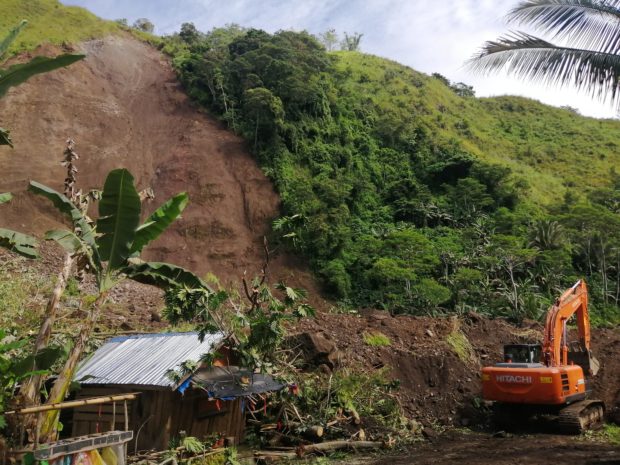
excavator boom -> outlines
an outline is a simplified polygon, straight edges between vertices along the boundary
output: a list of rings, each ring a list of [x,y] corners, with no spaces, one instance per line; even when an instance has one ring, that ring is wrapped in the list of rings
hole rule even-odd
[[[591,338],[588,308],[588,296],[585,281],[579,280],[576,284],[564,292],[556,301],[547,314],[544,335],[542,361],[546,366],[566,366],[570,363],[569,358],[569,352],[574,352],[579,360],[575,360],[585,371],[594,376],[598,370],[599,363],[592,357],[590,348]],[[567,335],[567,321],[575,314],[579,339],[569,347]]]

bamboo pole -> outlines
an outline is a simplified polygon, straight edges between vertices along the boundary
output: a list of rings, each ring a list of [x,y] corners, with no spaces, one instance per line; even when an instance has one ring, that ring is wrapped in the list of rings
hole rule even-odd
[[[30,407],[4,412],[4,415],[21,415],[54,410],[59,410],[87,405],[97,405],[117,401],[135,400],[140,393],[133,393],[129,394],[122,394],[110,396],[103,396],[73,401]]]

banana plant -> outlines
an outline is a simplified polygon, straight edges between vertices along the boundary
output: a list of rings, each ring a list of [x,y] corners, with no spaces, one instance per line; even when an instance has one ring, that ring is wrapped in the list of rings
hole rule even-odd
[[[84,58],[86,55],[78,54],[63,54],[53,58],[41,56],[36,57],[25,63],[16,64],[4,69],[0,68],[0,98],[5,95],[9,88],[23,83],[31,77],[39,74],[49,72],[62,67],[65,67]],[[23,20],[19,25],[12,29],[6,37],[0,41],[0,62],[4,59],[9,47],[17,37],[19,33],[26,25],[27,21]],[[6,145],[13,146],[9,131],[0,126],[0,145]]]
[[[172,286],[202,287],[210,291],[207,285],[193,273],[172,264],[142,261],[139,257],[143,249],[162,234],[180,215],[187,205],[188,197],[186,193],[176,195],[162,205],[140,225],[141,201],[130,172],[125,169],[115,169],[107,176],[99,203],[99,216],[95,224],[63,194],[34,181],[30,183],[29,190],[50,200],[73,224],[73,229],[47,231],[45,238],[56,242],[77,258],[78,266],[84,267],[95,276],[99,294],[91,307],[64,367],[55,382],[46,403],[55,403],[63,400],[71,383],[75,369],[93,328],[96,323],[109,291],[122,280],[131,279],[165,288]],[[40,437],[43,442],[54,436],[58,417],[56,412],[50,410],[40,426]]]
[[[12,398],[16,387],[20,381],[38,373],[40,374],[47,373],[51,367],[62,354],[58,348],[51,348],[37,357],[37,364],[40,368],[36,371],[32,370],[33,362],[33,357],[21,357],[16,354],[29,342],[25,339],[19,340],[15,340],[2,329],[0,329],[0,430],[6,426],[6,422],[2,413],[7,410],[8,404]]]
[[[0,246],[20,255],[30,259],[39,258],[36,250],[37,242],[35,238],[31,236],[4,228],[0,228]],[[9,202],[12,198],[11,193],[0,193],[0,204]]]

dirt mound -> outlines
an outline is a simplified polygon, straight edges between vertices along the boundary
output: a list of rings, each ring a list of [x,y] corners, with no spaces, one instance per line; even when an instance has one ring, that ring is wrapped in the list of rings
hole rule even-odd
[[[321,314],[313,321],[307,321],[298,327],[299,331],[318,332],[335,344],[341,354],[343,366],[359,365],[368,369],[389,367],[392,378],[401,381],[398,395],[407,414],[426,424],[440,423],[446,425],[471,426],[482,419],[479,373],[480,367],[502,361],[503,344],[539,341],[542,337],[542,327],[535,322],[516,327],[502,320],[491,320],[472,314],[460,319],[401,316],[392,317],[385,312],[371,311],[360,315],[340,314]],[[594,329],[593,334],[594,350],[603,367],[595,379],[595,396],[605,401],[612,418],[620,407],[619,359],[620,332],[616,329]],[[389,345],[375,346],[370,336],[380,334],[388,337]]]
[[[79,155],[79,186],[85,190],[102,186],[105,175],[113,168],[126,167],[133,173],[139,188],[152,187],[157,199],[146,208],[151,209],[179,191],[188,191],[191,201],[181,220],[149,248],[146,259],[171,261],[201,274],[214,273],[223,283],[238,282],[245,270],[251,275],[259,271],[262,261],[262,237],[269,232],[271,220],[278,215],[279,199],[271,184],[253,160],[244,142],[212,118],[193,107],[181,88],[170,65],[160,52],[129,36],[115,36],[81,45],[88,58],[65,69],[39,76],[12,90],[0,103],[3,126],[11,128],[16,149],[0,148],[1,177],[0,192],[10,191],[18,195],[9,206],[3,205],[0,214],[0,225],[36,234],[57,226],[59,219],[46,202],[25,192],[29,180],[33,179],[61,190],[65,172],[59,163],[66,138],[71,137],[76,140]],[[305,267],[293,258],[282,255],[274,258],[271,265],[273,280],[285,278],[292,285],[304,287],[318,297],[316,285]],[[41,53],[51,54],[47,46]]]

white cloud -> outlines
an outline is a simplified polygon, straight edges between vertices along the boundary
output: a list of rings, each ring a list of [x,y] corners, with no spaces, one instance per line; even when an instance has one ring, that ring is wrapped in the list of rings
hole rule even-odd
[[[282,29],[308,30],[314,34],[333,28],[340,32],[363,32],[362,47],[364,51],[392,59],[426,73],[439,72],[454,81],[462,81],[474,86],[479,96],[508,94],[528,96],[557,106],[568,105],[578,108],[583,114],[601,117],[613,117],[615,112],[612,106],[595,102],[587,95],[567,89],[550,89],[503,76],[481,77],[472,75],[463,65],[485,41],[495,39],[507,30],[501,19],[517,1],[513,0],[249,0],[150,0],[137,0],[129,2],[122,0],[65,0],[64,3],[84,6],[100,16],[111,19],[125,17],[132,21],[139,17],[146,17],[153,21],[158,33],[165,34],[177,31],[183,22],[192,22],[203,31],[229,23],[260,28],[273,32]]]

